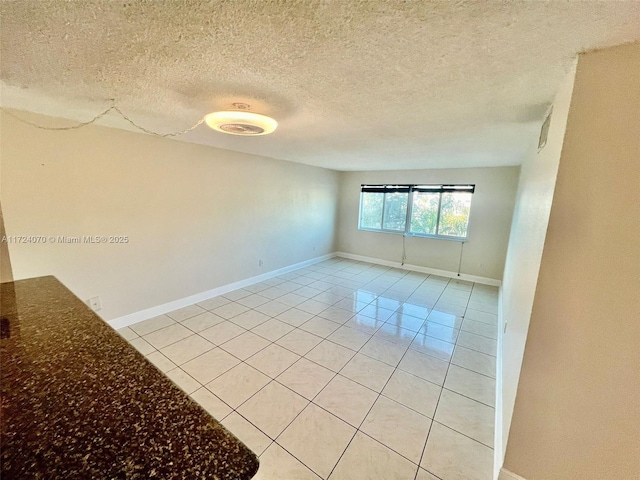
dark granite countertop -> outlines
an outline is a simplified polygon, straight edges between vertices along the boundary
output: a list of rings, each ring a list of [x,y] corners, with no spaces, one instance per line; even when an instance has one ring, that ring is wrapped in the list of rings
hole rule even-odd
[[[250,479],[258,470],[258,460],[254,454],[176,386],[57,280],[49,276],[1,284],[2,339],[0,343],[1,409],[1,478],[6,479],[189,479]]]

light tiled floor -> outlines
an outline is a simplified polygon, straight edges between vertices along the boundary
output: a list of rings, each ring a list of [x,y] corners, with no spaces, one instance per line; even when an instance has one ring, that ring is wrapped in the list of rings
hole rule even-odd
[[[171,379],[261,457],[257,479],[316,479],[483,480],[492,478],[497,320],[497,288],[343,259],[335,258],[121,329],[120,333]]]

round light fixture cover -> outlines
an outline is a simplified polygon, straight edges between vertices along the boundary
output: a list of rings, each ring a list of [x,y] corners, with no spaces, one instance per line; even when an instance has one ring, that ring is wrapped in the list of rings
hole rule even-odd
[[[234,110],[228,111],[220,111],[211,113],[205,116],[205,122],[211,128],[219,132],[236,135],[253,136],[266,135],[272,133],[276,129],[278,125],[277,121],[270,117],[264,115],[246,111]]]

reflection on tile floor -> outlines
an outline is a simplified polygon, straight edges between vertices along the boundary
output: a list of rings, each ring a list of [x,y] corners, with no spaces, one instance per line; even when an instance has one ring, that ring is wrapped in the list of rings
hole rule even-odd
[[[261,457],[257,479],[311,479],[484,480],[492,477],[497,319],[497,288],[339,258],[335,258],[118,330],[127,340],[213,416]]]

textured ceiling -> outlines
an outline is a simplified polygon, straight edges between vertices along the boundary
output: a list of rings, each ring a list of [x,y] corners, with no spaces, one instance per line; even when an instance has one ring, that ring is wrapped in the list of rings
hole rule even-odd
[[[341,170],[466,167],[520,164],[535,148],[542,118],[564,73],[579,51],[640,40],[640,1],[414,1],[282,0],[174,1],[4,1],[0,3],[1,26],[0,89],[2,106],[84,121],[110,105],[110,98],[135,121],[148,128],[166,132],[183,130],[211,111],[227,108],[234,102],[250,103],[255,111],[273,116],[281,123],[274,135],[252,138],[228,136],[201,126],[179,139]],[[104,125],[129,128],[123,120],[112,114],[99,121]]]

